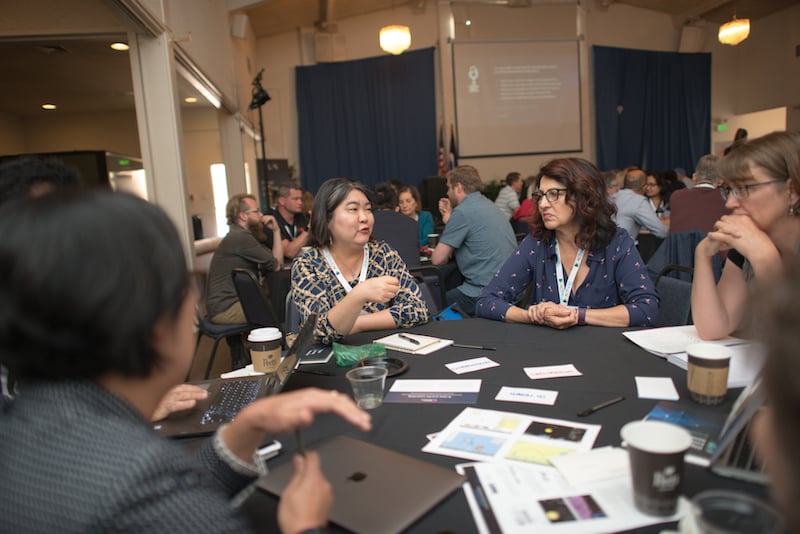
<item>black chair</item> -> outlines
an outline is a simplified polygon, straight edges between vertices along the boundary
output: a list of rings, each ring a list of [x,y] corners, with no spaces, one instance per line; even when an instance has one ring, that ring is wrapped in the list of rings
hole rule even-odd
[[[276,327],[283,331],[280,324],[277,320],[271,301],[265,295],[255,275],[249,270],[240,268],[232,269],[232,275],[234,286],[248,324],[252,327]]]
[[[400,256],[409,268],[420,264],[419,236],[418,223],[411,218],[398,212],[387,210],[374,211],[373,237],[384,241],[397,251]]]
[[[293,293],[291,289],[286,296],[285,305],[285,322],[284,324],[285,332],[299,333],[300,330],[301,316],[299,311],[293,300]]]
[[[660,309],[659,318],[656,324],[657,327],[678,326],[692,324],[691,309],[691,300],[692,282],[671,277],[668,273],[675,271],[686,273],[692,276],[693,268],[675,264],[671,264],[664,267],[656,278],[655,286],[660,298]]]
[[[213,341],[213,344],[204,375],[204,379],[208,379],[215,360],[215,358],[219,343],[222,339],[231,336],[237,336],[250,330],[250,325],[246,323],[228,324],[213,323],[207,316],[205,306],[205,297],[206,291],[207,273],[202,271],[196,271],[192,273],[199,295],[197,307],[197,336],[195,350],[195,360],[197,357],[197,353],[202,336],[210,337]]]
[[[409,267],[409,272],[415,277],[419,284],[421,289],[423,298],[428,306],[432,315],[438,313],[447,307],[447,302],[445,282],[441,270],[435,266],[416,266],[414,267]]]

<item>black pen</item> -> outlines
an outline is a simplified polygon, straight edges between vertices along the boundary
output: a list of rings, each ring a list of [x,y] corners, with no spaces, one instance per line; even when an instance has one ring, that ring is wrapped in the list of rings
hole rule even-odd
[[[480,346],[476,345],[462,344],[453,343],[451,347],[460,348],[475,349],[480,350],[495,351],[496,349],[497,348],[491,347]]]
[[[294,372],[305,374],[310,374],[324,376],[335,376],[331,373],[323,371],[313,370],[298,369]]]
[[[624,396],[619,396],[584,410],[577,413],[577,416],[582,417],[590,415],[601,409],[605,408],[622,401],[625,399]]]
[[[302,456],[305,457],[305,450],[301,433],[300,429],[295,429],[295,437],[297,444],[297,453]]]
[[[406,340],[415,345],[419,345],[420,343],[421,342],[413,338],[412,337],[402,333],[399,333],[398,336],[402,339]]]

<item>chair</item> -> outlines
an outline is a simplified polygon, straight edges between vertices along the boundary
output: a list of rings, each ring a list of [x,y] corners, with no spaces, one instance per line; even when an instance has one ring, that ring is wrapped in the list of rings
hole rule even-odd
[[[213,344],[204,375],[204,379],[208,379],[215,360],[216,353],[220,341],[228,336],[239,335],[249,331],[251,327],[248,323],[226,324],[212,323],[206,314],[205,303],[205,293],[207,273],[203,271],[193,271],[193,277],[199,293],[197,308],[197,336],[195,348],[195,360],[202,336],[205,336],[213,339]]]
[[[416,278],[419,283],[423,298],[428,305],[430,313],[435,314],[443,310],[447,305],[446,289],[444,279],[441,270],[435,266],[416,266],[414,267],[409,267],[410,274]]]
[[[674,270],[692,275],[694,269],[681,265],[671,264],[664,267],[656,278],[655,286],[660,298],[660,310],[659,317],[656,327],[677,326],[692,324],[691,311],[691,298],[692,282],[671,277],[667,274]]]
[[[293,300],[293,292],[291,289],[286,296],[285,305],[285,325],[284,327],[286,332],[298,333],[300,329],[301,316],[299,311]]]
[[[240,268],[232,269],[231,274],[236,292],[242,307],[246,320],[251,327],[277,327],[282,330],[270,301],[265,295],[255,275],[249,270]]]
[[[648,271],[651,279],[655,280],[668,265],[676,265],[685,266],[691,269],[694,267],[694,254],[697,244],[706,236],[706,232],[700,231],[690,231],[670,234],[666,237],[658,248],[646,262]],[[723,259],[720,254],[715,254],[712,261],[715,279],[718,283],[721,276],[723,265]],[[670,269],[670,277],[688,281],[692,280],[692,271],[685,271]]]
[[[373,237],[384,241],[396,250],[408,267],[420,265],[419,235],[418,223],[411,218],[398,212],[387,210],[374,211]]]

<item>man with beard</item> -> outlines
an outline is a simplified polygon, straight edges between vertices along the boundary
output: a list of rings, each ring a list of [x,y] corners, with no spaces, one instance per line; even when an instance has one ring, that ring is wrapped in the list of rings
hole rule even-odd
[[[213,322],[224,324],[247,323],[233,283],[231,273],[234,268],[243,268],[255,272],[270,273],[278,270],[282,267],[283,250],[280,229],[273,215],[263,215],[254,196],[247,194],[237,194],[230,198],[226,206],[226,215],[230,228],[229,232],[220,243],[210,263],[206,304],[209,319]],[[246,364],[244,351],[238,336],[230,336],[227,340],[231,350],[233,369],[242,367]],[[267,248],[256,236],[263,233],[262,229],[272,231],[272,249]]]

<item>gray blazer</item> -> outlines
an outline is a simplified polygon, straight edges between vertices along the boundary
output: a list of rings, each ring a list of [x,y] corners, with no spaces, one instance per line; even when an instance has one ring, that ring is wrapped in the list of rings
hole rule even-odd
[[[146,532],[150,533],[201,532],[247,532],[252,527],[229,504],[229,499],[252,480],[231,470],[214,451],[210,440],[194,453],[155,434],[148,423],[129,405],[91,382],[23,384],[15,398],[0,409],[0,532]]]

